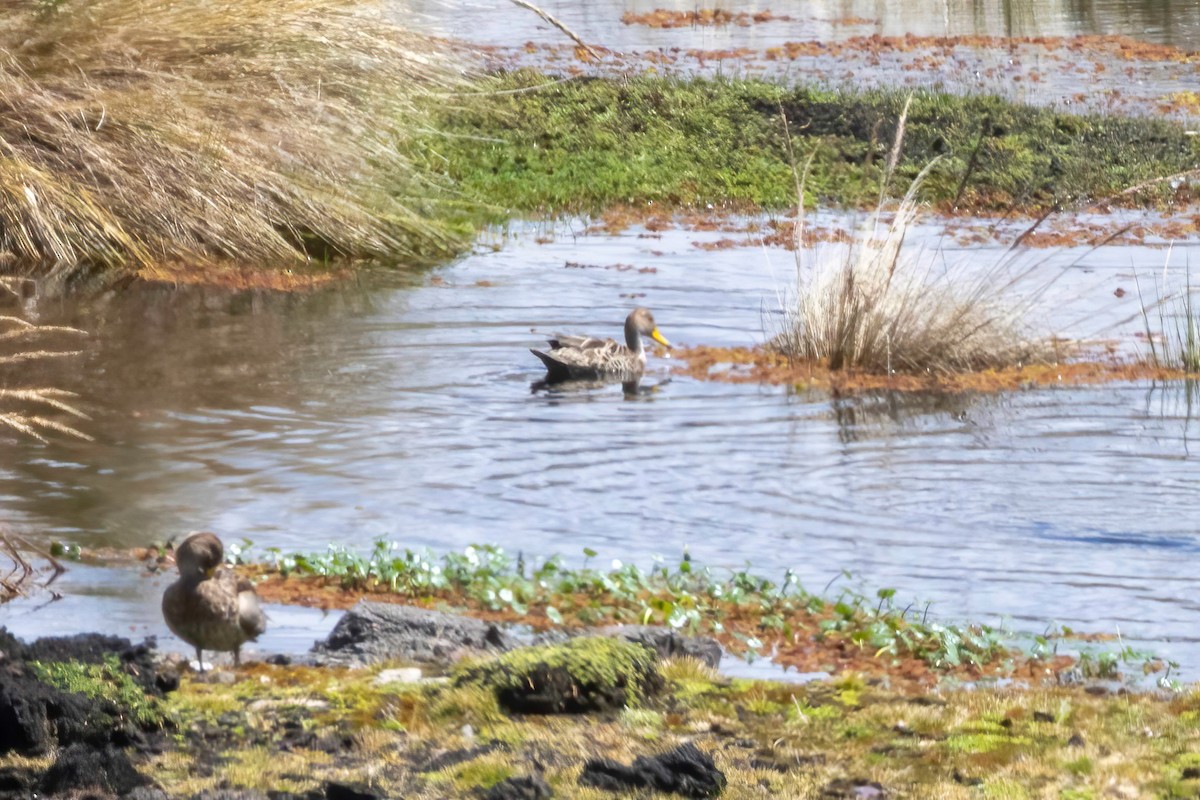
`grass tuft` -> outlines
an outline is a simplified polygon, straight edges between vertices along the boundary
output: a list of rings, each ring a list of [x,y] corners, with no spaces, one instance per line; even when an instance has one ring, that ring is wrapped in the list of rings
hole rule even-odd
[[[927,171],[915,178],[889,222],[884,220],[884,198],[844,250],[843,256],[818,259],[808,270],[803,265],[803,248],[797,247],[797,296],[788,313],[785,329],[771,344],[790,358],[823,364],[832,370],[853,370],[881,374],[959,373],[1015,367],[1048,360],[1053,354],[1048,343],[1031,338],[1025,328],[1021,304],[1010,295],[1015,281],[989,268],[967,276],[941,268],[940,253],[906,248],[906,238],[918,215],[918,190]],[[802,213],[796,236],[802,241]]]
[[[431,188],[417,180],[397,146],[424,124],[413,98],[453,82],[453,67],[431,41],[388,24],[383,7],[340,0],[248,0],[232,4],[208,0],[13,0],[0,11],[0,258],[29,272],[100,267],[160,276],[164,268],[182,265],[239,263],[286,268],[331,258],[413,259],[441,255],[459,244],[454,234],[429,216]]]

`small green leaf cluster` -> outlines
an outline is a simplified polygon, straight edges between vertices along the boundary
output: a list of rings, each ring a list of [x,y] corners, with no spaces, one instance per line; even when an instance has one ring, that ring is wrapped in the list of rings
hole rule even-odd
[[[927,620],[928,614],[894,606],[895,589],[881,589],[873,600],[847,588],[832,602],[806,592],[790,568],[778,583],[745,569],[728,571],[697,564],[687,553],[673,566],[659,557],[649,569],[615,559],[604,568],[591,565],[599,553],[585,548],[583,566],[571,569],[560,556],[552,556],[531,567],[520,554],[514,558],[497,545],[475,545],[439,555],[427,549],[414,550],[380,539],[364,554],[332,543],[323,554],[286,554],[273,549],[274,568],[284,575],[314,576],[336,581],[345,589],[387,591],[415,599],[464,598],[492,611],[509,611],[522,616],[540,610],[553,625],[617,622],[664,625],[689,633],[726,634],[752,656],[762,646],[764,637],[791,636],[798,626],[818,626],[818,636],[846,638],[883,656],[920,658],[939,670],[987,663],[1010,654],[1001,631],[987,626],[959,626]],[[726,627],[731,614],[753,621],[754,632]]]

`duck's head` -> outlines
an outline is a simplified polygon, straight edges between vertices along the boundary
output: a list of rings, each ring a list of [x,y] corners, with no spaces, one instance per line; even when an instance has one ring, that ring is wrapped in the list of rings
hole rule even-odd
[[[223,545],[217,536],[209,532],[191,533],[175,550],[176,562],[180,575],[185,578],[199,579],[210,577],[217,567],[221,565],[224,558]]]
[[[640,349],[640,335],[648,336],[665,347],[670,348],[671,344],[661,333],[658,329],[652,313],[648,308],[638,307],[633,310],[627,318],[625,325],[626,339],[632,349]],[[633,344],[633,339],[638,339],[637,346]]]

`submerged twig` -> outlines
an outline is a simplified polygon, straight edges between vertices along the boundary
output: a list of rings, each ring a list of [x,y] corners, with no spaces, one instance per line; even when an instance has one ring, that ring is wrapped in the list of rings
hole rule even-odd
[[[598,61],[601,60],[601,56],[594,48],[587,44],[584,40],[565,25],[547,12],[526,0],[511,0],[514,4],[532,11],[544,20],[558,29],[574,41],[594,59]]]

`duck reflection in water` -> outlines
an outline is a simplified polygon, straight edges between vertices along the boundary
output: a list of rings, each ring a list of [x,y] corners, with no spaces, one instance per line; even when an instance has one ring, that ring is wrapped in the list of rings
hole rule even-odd
[[[618,381],[601,379],[552,381],[548,379],[541,379],[530,383],[531,394],[546,393],[548,397],[579,395],[609,386]],[[670,383],[670,378],[664,379],[652,384],[645,384],[639,379],[620,381],[625,398],[631,400],[647,398],[658,392],[662,387]]]

